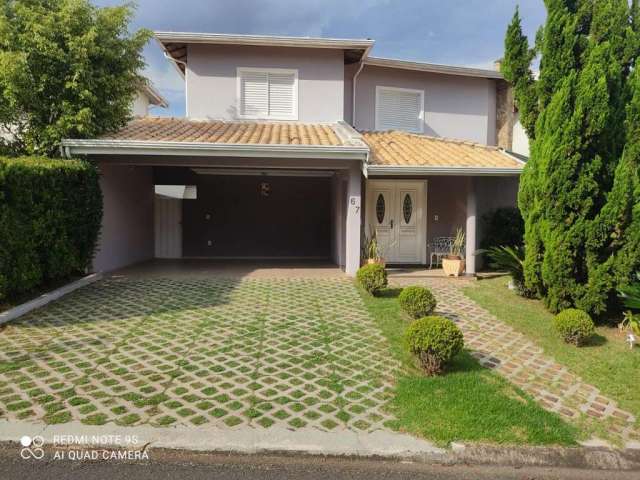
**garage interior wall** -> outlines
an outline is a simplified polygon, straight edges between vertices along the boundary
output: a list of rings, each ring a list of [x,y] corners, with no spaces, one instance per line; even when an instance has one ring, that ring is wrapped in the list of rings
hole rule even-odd
[[[332,237],[332,216],[331,178],[310,176],[210,175],[197,175],[197,200],[183,200],[183,253],[185,257],[236,258],[308,258],[329,259],[331,255]]]
[[[154,189],[152,167],[112,165],[101,163],[99,169],[101,174],[100,183],[103,195],[104,211],[97,251],[93,263],[94,271],[109,271],[152,258],[154,254]]]

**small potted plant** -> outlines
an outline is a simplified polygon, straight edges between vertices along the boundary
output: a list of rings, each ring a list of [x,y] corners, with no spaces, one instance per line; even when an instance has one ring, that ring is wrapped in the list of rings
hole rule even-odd
[[[376,235],[375,230],[372,229],[371,234],[368,238],[365,238],[364,251],[364,264],[380,264],[385,267],[385,261],[381,254],[380,247],[378,243]]]
[[[465,234],[461,228],[458,228],[453,242],[448,255],[444,256],[442,260],[442,265],[445,275],[457,277],[463,273],[465,269],[465,263],[461,253],[462,252],[465,240]]]

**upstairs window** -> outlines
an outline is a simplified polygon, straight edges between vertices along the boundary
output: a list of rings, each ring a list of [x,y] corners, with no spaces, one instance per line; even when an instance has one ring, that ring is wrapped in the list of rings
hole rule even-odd
[[[424,91],[409,89],[379,86],[376,89],[376,110],[375,129],[380,131],[389,130],[399,130],[416,133],[422,133],[424,125]]]
[[[298,101],[297,80],[297,70],[273,69],[239,68],[237,72],[238,80],[238,96],[239,116],[243,118],[260,119],[266,119],[297,120],[298,116],[297,105]]]

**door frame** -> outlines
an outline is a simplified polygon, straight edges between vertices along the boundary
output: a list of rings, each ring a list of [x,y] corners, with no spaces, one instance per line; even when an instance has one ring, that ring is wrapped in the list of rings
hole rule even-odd
[[[375,208],[371,208],[374,202],[373,195],[374,188],[391,188],[396,192],[403,186],[407,187],[411,186],[418,187],[418,192],[417,197],[421,202],[420,208],[422,213],[419,218],[417,229],[418,233],[418,242],[420,246],[418,256],[415,262],[401,262],[404,264],[426,265],[427,261],[428,215],[428,181],[424,179],[401,180],[391,179],[367,179],[365,188],[366,193],[364,231],[365,235],[369,235],[375,214]]]

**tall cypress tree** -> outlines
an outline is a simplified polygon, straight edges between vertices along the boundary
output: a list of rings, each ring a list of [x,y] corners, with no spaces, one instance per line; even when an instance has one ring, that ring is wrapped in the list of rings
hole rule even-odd
[[[538,34],[537,49],[541,56],[539,80],[527,90],[527,99],[517,83],[529,81],[523,64],[529,57],[522,47],[523,42],[518,36],[519,17],[515,15],[506,37],[505,71],[517,74],[514,78],[506,78],[513,84],[517,103],[533,101],[538,112],[531,147],[531,157],[522,175],[519,196],[519,206],[525,220],[525,286],[542,297],[553,312],[575,305],[595,314],[602,313],[615,299],[615,289],[637,265],[637,261],[627,262],[623,268],[622,252],[639,256],[638,250],[631,251],[627,245],[634,242],[631,228],[634,197],[629,194],[634,163],[631,159],[620,160],[625,142],[625,114],[630,115],[633,109],[624,110],[631,93],[627,80],[637,54],[637,48],[629,49],[630,39],[637,39],[633,13],[638,11],[637,0],[630,8],[626,0],[547,0],[548,21]],[[627,120],[627,130],[634,123]]]
[[[511,23],[508,28],[505,43],[505,57],[501,69],[505,79],[513,85],[515,96],[519,99],[518,106],[520,121],[531,140],[535,137],[535,125],[538,115],[537,100],[534,92],[535,84],[531,67],[531,63],[535,56],[535,49],[530,48],[527,37],[523,33],[519,11],[517,7]]]
[[[546,24],[538,33],[537,48],[541,54],[539,78],[532,93],[540,113],[536,120],[535,137],[531,142],[531,156],[522,174],[518,201],[525,223],[525,256],[524,267],[525,287],[534,294],[545,297],[547,287],[542,274],[547,242],[553,230],[547,219],[549,199],[549,178],[553,171],[553,165],[548,164],[559,154],[566,156],[573,151],[572,144],[575,138],[565,127],[573,112],[578,65],[581,55],[580,30],[575,9],[575,2],[564,0],[546,0],[548,16]],[[528,101],[521,92],[515,91],[517,104]],[[508,59],[516,56],[505,54],[505,69],[509,69]]]

